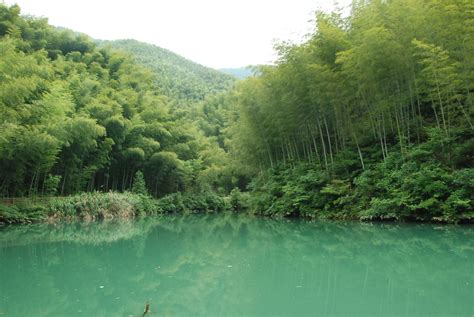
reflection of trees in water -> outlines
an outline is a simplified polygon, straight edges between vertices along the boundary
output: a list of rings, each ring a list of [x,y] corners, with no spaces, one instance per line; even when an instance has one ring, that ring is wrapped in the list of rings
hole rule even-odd
[[[237,274],[231,289],[226,289],[226,304],[234,299],[237,304],[245,300],[250,301],[249,305],[278,304],[273,298],[278,296],[285,305],[295,297],[294,301],[301,303],[314,301],[318,299],[322,313],[342,313],[336,303],[346,297],[362,301],[368,296],[378,300],[373,306],[388,307],[393,306],[394,292],[401,296],[404,291],[415,299],[418,294],[428,301],[439,297],[442,289],[453,289],[453,283],[465,290],[465,282],[473,282],[470,262],[474,259],[472,244],[474,231],[469,227],[457,227],[449,226],[437,228],[430,225],[408,225],[341,223],[310,223],[298,221],[284,221],[264,219],[256,220],[245,218],[235,219],[216,219],[211,228],[201,233],[207,238],[189,242],[192,247],[184,253],[189,257],[194,249],[199,250],[222,240],[218,236],[227,229],[234,239],[224,240],[228,243],[214,248],[211,261],[221,262],[221,258],[229,257],[229,253],[222,250],[242,248],[231,269]],[[213,270],[215,280],[226,279],[227,270],[222,265],[220,270]],[[465,300],[473,299],[464,292],[459,296]],[[295,292],[296,286],[303,286],[304,292]],[[282,304],[279,312],[284,313],[287,306]],[[268,291],[268,285],[273,286],[274,290]],[[285,311],[290,315],[298,311]]]
[[[452,282],[474,282],[469,269],[474,258],[473,242],[474,230],[470,227],[376,224],[317,222],[265,219],[231,214],[147,218],[135,221],[82,224],[46,225],[4,228],[0,232],[0,261],[2,269],[13,271],[10,278],[2,279],[1,289],[9,290],[21,274],[31,277],[33,287],[25,293],[10,294],[10,300],[16,300],[23,295],[33,299],[31,306],[44,307],[44,313],[34,312],[35,317],[81,311],[99,316],[124,316],[140,313],[146,300],[150,301],[151,309],[162,315],[224,315],[263,314],[302,315],[309,306],[319,314],[351,313],[343,309],[358,307],[369,298],[376,300],[366,307],[365,313],[381,313],[385,310],[403,314],[404,309],[414,309],[415,302],[401,308],[399,301],[414,298],[436,299],[442,288],[453,289]],[[32,314],[28,307],[15,307],[19,314]],[[44,298],[54,298],[54,303],[45,306]],[[458,293],[461,300],[472,299],[462,292]],[[21,255],[22,260],[11,258]],[[23,265],[20,271],[14,266]],[[46,290],[39,296],[39,289]]]
[[[150,221],[151,218],[133,220],[122,220],[118,219],[106,220],[98,222],[81,222],[77,221],[71,222],[45,223],[26,225],[11,225],[0,229],[0,247],[27,245],[38,243],[45,243],[67,241],[82,244],[96,245],[115,242],[122,239],[129,239],[133,237],[145,234],[155,226],[157,225],[157,221]]]
[[[134,247],[128,249],[132,254],[143,249],[144,241],[140,241],[158,222],[147,219],[139,219],[134,221],[115,220],[89,223],[80,222],[47,224],[37,224],[25,226],[10,226],[0,229],[0,264],[1,269],[0,294],[6,294],[0,298],[0,311],[13,305],[14,315],[55,316],[60,315],[66,311],[77,313],[91,308],[95,316],[110,316],[110,311],[105,311],[101,314],[102,307],[100,298],[92,296],[81,295],[81,290],[87,289],[87,295],[105,293],[109,290],[99,289],[100,285],[110,284],[114,276],[110,277],[107,269],[116,264],[111,259],[104,250],[117,243],[133,240]],[[124,309],[120,304],[117,308]],[[19,283],[26,287],[19,287]]]
[[[447,227],[436,228],[430,225],[408,225],[341,223],[309,223],[300,221],[257,219],[232,215],[208,216],[170,219],[159,226],[180,235],[180,244],[175,246],[179,251],[171,256],[170,263],[163,268],[163,273],[181,277],[180,283],[186,285],[165,294],[163,304],[172,314],[178,297],[179,304],[189,308],[189,312],[206,314],[206,309],[212,307],[214,313],[225,312],[227,308],[219,302],[206,303],[206,299],[225,298],[222,302],[229,307],[257,307],[267,302],[278,305],[272,298],[276,294],[286,305],[290,297],[302,297],[295,302],[313,301],[316,296],[323,305],[319,308],[324,313],[338,313],[337,301],[342,292],[361,301],[368,296],[381,299],[374,306],[394,308],[394,294],[412,290],[415,294],[422,284],[425,299],[436,298],[441,287],[452,287],[453,274],[442,268],[451,267],[459,270],[455,278],[465,278],[472,281],[472,275],[466,270],[473,258],[472,241],[474,231],[468,227]],[[297,286],[306,287],[304,292],[294,293]],[[283,304],[279,311],[285,314],[285,308]],[[255,314],[268,312],[256,310]],[[191,265],[200,269],[190,270]],[[290,315],[298,311],[286,311]],[[268,285],[272,285],[275,289],[269,290]]]

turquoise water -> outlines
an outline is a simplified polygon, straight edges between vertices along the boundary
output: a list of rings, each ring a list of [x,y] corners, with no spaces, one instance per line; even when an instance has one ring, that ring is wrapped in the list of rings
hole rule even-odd
[[[147,301],[152,311],[146,316],[332,316],[474,316],[474,227],[458,226],[340,223],[329,223],[263,219],[223,214],[218,215],[148,218],[134,221],[91,223],[48,224],[0,228],[0,316],[141,316]]]

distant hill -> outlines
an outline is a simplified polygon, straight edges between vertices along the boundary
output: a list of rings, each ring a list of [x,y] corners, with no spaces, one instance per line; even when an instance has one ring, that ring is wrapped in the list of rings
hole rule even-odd
[[[156,74],[158,84],[166,95],[187,100],[203,100],[205,96],[228,90],[233,84],[236,79],[232,76],[196,63],[166,49],[150,44],[128,39],[126,40],[104,41],[98,41],[98,46],[109,46],[113,48],[127,52],[133,55],[136,61],[151,70]]]
[[[223,68],[218,70],[220,71],[233,76],[239,79],[244,79],[253,75],[253,71],[249,68],[251,67],[242,67],[240,68]]]

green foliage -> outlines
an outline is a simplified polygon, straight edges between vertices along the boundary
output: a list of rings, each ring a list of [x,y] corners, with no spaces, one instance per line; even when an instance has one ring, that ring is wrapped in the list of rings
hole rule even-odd
[[[289,216],[316,217],[324,211],[326,202],[329,202],[332,196],[330,193],[326,194],[322,191],[329,182],[328,176],[307,164],[299,164],[293,168],[288,168],[288,166],[283,165],[271,170],[264,176],[255,179],[249,186],[253,190],[250,201],[251,210],[256,213],[268,215]]]
[[[250,66],[246,66],[248,67],[236,68],[228,68],[218,69],[222,72],[230,75],[233,76],[238,79],[244,79],[249,77],[253,75],[252,67]]]
[[[141,171],[137,171],[135,174],[132,187],[132,193],[137,194],[145,195],[149,195],[147,190],[143,173]]]
[[[144,215],[152,215],[157,213],[158,209],[156,202],[150,197],[140,194],[128,193],[130,192],[120,193],[110,192],[106,193],[92,192],[66,197],[60,197],[51,199],[45,206],[49,218],[71,218],[92,219],[119,218],[127,218]]]
[[[0,205],[0,221],[5,222],[24,222],[41,219],[47,217],[50,219],[73,219],[77,218],[89,220],[112,218],[127,218],[148,215],[155,215],[161,213],[201,213],[222,211],[229,208],[224,198],[211,192],[181,194],[177,193],[170,194],[158,200],[154,199],[147,195],[128,192],[122,193],[110,192],[106,193],[92,192],[65,197],[58,197],[49,199],[43,202],[42,207],[37,207],[28,205],[8,206]]]
[[[82,34],[48,25],[46,19],[20,16],[20,7],[0,4],[0,131],[0,196],[12,197],[34,195],[69,195],[85,191],[122,191],[133,190],[134,176],[137,171],[143,171],[145,188],[139,188],[140,193],[160,196],[179,191],[188,191],[219,187],[226,155],[212,134],[206,134],[201,127],[208,118],[203,114],[197,101],[230,87],[234,80],[229,76],[193,63],[165,50],[133,41],[114,42],[109,44],[137,53],[134,57],[110,47],[96,46],[93,40]],[[152,69],[146,69],[138,64],[146,65]]]
[[[132,54],[138,63],[148,68],[158,75],[155,79],[158,87],[167,96],[181,100],[192,100],[190,101],[203,100],[207,96],[226,90],[231,87],[234,81],[233,77],[220,72],[195,63],[180,56],[172,52],[154,45],[127,39],[129,40],[103,41],[98,42],[100,46],[109,47]]]
[[[44,207],[32,204],[20,203],[22,204],[8,206],[0,204],[0,224],[9,223],[7,224],[20,223],[30,223],[38,221],[44,220],[46,213]]]
[[[400,168],[396,170],[386,164],[381,164],[372,172],[362,174],[356,181],[356,197],[366,196],[366,200],[360,206],[362,218],[369,219],[392,219],[449,221],[447,222],[470,221],[472,211],[474,207],[473,198],[469,185],[460,179],[460,175],[468,175],[472,173],[472,169],[464,169],[453,172],[434,163],[401,162]]]
[[[225,199],[212,192],[203,192],[201,193],[187,193],[183,194],[179,193],[170,194],[158,200],[158,208],[161,213],[202,213],[222,211],[226,210],[229,207],[226,202]]]
[[[0,194],[5,197],[87,193],[51,201],[50,216],[94,218],[125,217],[146,214],[184,212],[207,212],[231,208],[266,215],[320,218],[462,222],[473,220],[474,107],[472,94],[474,79],[472,14],[474,7],[469,1],[397,0],[393,1],[354,1],[350,16],[317,12],[315,32],[302,44],[281,43],[276,46],[280,58],[275,65],[258,67],[254,76],[238,82],[230,92],[222,93],[234,85],[234,79],[181,58],[165,50],[131,40],[95,44],[88,36],[49,26],[47,20],[20,16],[20,7],[0,5],[0,169]],[[2,207],[2,221],[29,221],[37,216],[36,211],[25,212],[15,207]],[[97,190],[127,192],[99,194]],[[147,193],[162,199],[153,201]],[[226,199],[218,195],[230,193]]]
[[[241,192],[239,188],[233,188],[229,194],[228,199],[228,203],[231,210],[236,211],[238,212],[247,210],[249,207],[249,201],[250,197],[248,192],[244,193]]]
[[[265,215],[347,219],[425,221],[460,222],[472,221],[474,203],[472,175],[474,171],[470,168],[453,171],[442,167],[435,162],[426,162],[406,161],[394,158],[388,161],[375,164],[352,180],[330,179],[323,173],[319,173],[308,164],[299,164],[294,168],[282,168],[272,170],[264,176],[255,179],[251,185],[250,207],[253,212]]]
[[[61,176],[55,175],[56,176],[48,175],[46,180],[44,182],[45,191],[44,193],[48,196],[55,196],[57,193],[59,185],[61,180]]]
[[[472,80],[474,73],[471,55],[473,46],[472,35],[472,4],[465,1],[426,1],[354,1],[350,16],[343,17],[338,13],[316,12],[316,29],[304,44],[296,45],[285,43],[277,45],[279,59],[276,65],[259,67],[260,75],[239,82],[228,99],[237,110],[226,130],[227,145],[235,165],[252,178],[249,188],[251,194],[250,207],[254,212],[267,215],[333,218],[359,218],[372,220],[471,221],[473,208],[470,184],[460,181],[461,175],[469,174],[472,168],[474,135],[472,97]]]

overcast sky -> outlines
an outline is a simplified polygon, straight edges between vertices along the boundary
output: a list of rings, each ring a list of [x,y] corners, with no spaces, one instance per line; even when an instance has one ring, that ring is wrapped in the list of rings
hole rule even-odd
[[[334,8],[334,0],[127,0],[3,0],[8,4],[19,3],[23,14],[47,17],[52,25],[61,26],[85,33],[97,39],[121,39],[130,38],[154,44],[168,49],[194,61],[213,68],[236,67],[268,63],[274,59],[273,43],[275,39],[282,40],[300,41],[312,28],[313,13],[317,9],[329,11]],[[351,0],[338,0],[339,5],[347,5]]]

